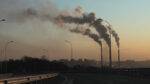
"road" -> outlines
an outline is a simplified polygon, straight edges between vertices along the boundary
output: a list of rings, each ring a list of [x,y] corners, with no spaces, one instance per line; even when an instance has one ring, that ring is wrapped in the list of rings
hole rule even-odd
[[[62,83],[59,84],[150,84],[150,80],[148,79],[142,79],[129,77],[123,76],[114,75],[102,74],[96,74],[92,73],[94,74],[90,73],[92,74],[82,73],[71,73],[67,74],[63,74],[59,77],[63,78],[63,82],[61,79]]]
[[[55,77],[50,78],[49,81],[52,84],[150,84],[150,80],[148,79],[142,79],[130,77],[124,76],[115,75],[105,74],[88,73],[63,73],[65,74],[61,74]]]

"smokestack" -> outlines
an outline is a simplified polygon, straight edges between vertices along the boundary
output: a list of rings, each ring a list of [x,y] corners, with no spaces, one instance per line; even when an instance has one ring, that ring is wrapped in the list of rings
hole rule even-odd
[[[112,34],[110,30],[110,40],[109,53],[109,67],[112,68],[112,60],[111,47],[111,34]]]
[[[83,35],[86,35],[93,39],[93,40],[99,44],[101,51],[100,62],[101,60],[101,67],[103,67],[103,54],[102,43],[100,39],[101,39],[100,36],[99,36],[96,34],[92,33],[90,29],[89,28],[85,30],[85,29],[82,30],[81,26],[79,29],[79,24],[75,29],[71,29],[70,31],[75,33],[79,33]]]
[[[120,42],[119,41],[120,39],[118,35],[115,30],[112,29],[112,25],[109,24],[110,23],[106,21],[108,23],[109,25],[108,27],[110,34],[110,47],[109,51],[110,63],[110,67],[112,67],[112,63],[110,62],[112,62],[111,53],[111,35],[115,38],[115,42],[116,42],[118,49],[118,67],[120,67],[120,52],[119,48]]]
[[[118,47],[118,68],[120,68],[120,49]]]
[[[100,57],[101,61],[101,67],[103,67],[103,50],[102,45],[100,45],[101,51],[101,59]]]

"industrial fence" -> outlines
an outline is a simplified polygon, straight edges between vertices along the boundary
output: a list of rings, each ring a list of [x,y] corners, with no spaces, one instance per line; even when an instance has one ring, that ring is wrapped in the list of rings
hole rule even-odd
[[[35,83],[40,84],[48,84],[48,79],[50,79],[50,78],[58,76],[58,73],[53,73],[49,74],[45,74],[32,76],[18,77],[11,78],[5,79],[0,80],[0,84],[23,84],[35,82],[33,83],[37,84]]]

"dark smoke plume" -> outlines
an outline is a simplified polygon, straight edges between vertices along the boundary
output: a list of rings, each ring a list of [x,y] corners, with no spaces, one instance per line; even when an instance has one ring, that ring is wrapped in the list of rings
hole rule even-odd
[[[83,35],[85,31],[85,28],[83,27],[79,27],[79,24],[76,28],[72,29],[70,29],[70,32],[82,34]]]
[[[87,14],[83,13],[82,12],[82,7],[80,6],[76,8],[75,11],[79,13],[82,13],[82,16],[83,17],[77,17],[69,15],[65,15],[61,14],[55,18],[50,15],[51,14],[41,13],[35,9],[29,8],[27,10],[23,11],[20,17],[32,18],[36,17],[37,19],[37,17],[42,20],[48,20],[53,22],[57,24],[68,23],[83,24],[87,23],[90,25],[88,26],[93,26],[97,31],[99,34],[100,38],[103,38],[105,40],[109,47],[110,47],[110,38],[108,33],[107,33],[108,31],[106,27],[102,24],[103,20],[101,19],[96,19],[96,15],[95,13],[91,13]],[[115,31],[112,32],[113,36],[117,36],[116,35]]]
[[[106,32],[108,32],[107,28],[103,25],[102,24],[103,20],[102,19],[98,19],[93,23],[93,27],[94,26],[101,37],[102,38],[105,40],[109,47],[110,47],[110,35]]]
[[[85,33],[83,34],[86,35],[87,35],[95,41],[101,46],[102,46],[102,43],[99,36],[96,34],[92,33],[90,29],[86,29]]]
[[[56,5],[55,5],[49,1],[45,2],[41,2],[44,4],[41,5],[41,3],[39,0],[32,0],[36,3],[39,3],[34,7],[35,6],[31,6],[23,7],[27,5],[23,4],[21,6],[16,4],[16,8],[13,9],[13,7],[7,10],[3,11],[2,10],[2,15],[7,14],[8,17],[7,18],[15,21],[21,22],[35,18],[43,21],[50,21],[58,25],[59,24],[71,23],[78,24],[88,24],[88,26],[93,27],[94,27],[99,34],[98,36],[103,39],[105,40],[109,47],[110,47],[110,35],[108,33],[108,28],[106,27],[102,24],[103,20],[98,18],[96,18],[96,14],[92,12],[90,13],[83,13],[83,10],[81,6],[79,6],[74,10],[75,12],[80,14],[81,16],[79,17],[75,15],[75,16],[70,14],[66,12],[68,14],[62,14],[66,11],[59,11]],[[119,45],[119,39],[118,35],[114,30],[112,33],[116,40],[118,47]],[[22,3],[30,3],[30,0],[24,1],[26,0],[20,0],[19,3],[20,1],[19,5],[22,1]],[[3,5],[2,5],[0,9],[7,8],[7,6]],[[18,0],[15,0],[15,3],[18,3]],[[10,11],[12,12],[9,12]]]
[[[115,39],[115,41],[117,45],[118,49],[120,45],[120,44],[119,40],[120,42],[120,40],[119,36],[114,29],[113,30],[111,25],[109,25],[108,28],[112,35]]]
[[[102,43],[100,39],[99,35],[92,33],[90,29],[86,29],[82,27],[77,26],[75,29],[71,29],[70,31],[74,33],[78,33],[84,35],[86,35],[91,38],[95,41],[96,41],[101,47]]]
[[[86,14],[84,13],[83,12],[82,17],[68,16],[60,15],[56,18],[56,22],[59,23],[69,23],[82,24],[89,23],[93,23],[96,17],[95,13]]]
[[[96,14],[95,13],[91,13],[87,14],[83,13],[82,16],[82,17],[68,16],[59,15],[56,19],[56,22],[59,23],[68,23],[83,24],[87,24],[85,23],[90,24],[88,25],[94,27],[99,34],[100,38],[103,38],[105,40],[109,47],[110,47],[110,38],[108,32],[107,34],[108,30],[102,23],[103,20],[101,19],[96,19]]]
[[[18,10],[16,9],[12,9],[12,11],[13,12],[9,13],[9,10],[5,11],[3,11],[3,13],[7,13],[8,19],[12,20],[12,22],[22,22],[36,18],[37,19],[44,21],[49,21],[58,25],[60,24],[62,25],[66,23],[71,23],[78,24],[82,25],[80,24],[88,24],[88,26],[93,27],[96,29],[99,34],[99,37],[104,39],[108,45],[109,47],[110,41],[109,43],[110,38],[109,40],[109,34],[107,34],[107,29],[101,22],[102,18],[101,20],[96,18],[96,14],[92,12],[90,13],[83,13],[83,10],[81,6],[78,6],[74,11],[79,14],[82,16],[80,16],[72,15],[64,11],[60,11],[55,7],[53,3],[50,2],[46,3],[48,2],[43,2],[43,5],[39,5],[42,3],[37,4],[37,6],[36,7],[32,6],[26,7],[15,6],[19,9]],[[20,2],[25,2],[29,3],[29,1],[28,0],[26,1],[21,0]],[[18,3],[17,1],[14,3]],[[24,3],[23,6],[25,6]],[[5,8],[5,6],[2,7]],[[37,3],[36,0],[35,2]],[[65,12],[66,14],[63,13]],[[16,11],[13,11],[14,10]]]
[[[117,33],[113,30],[112,29],[112,34],[115,39],[116,42],[119,49],[120,44],[119,41],[120,39]]]

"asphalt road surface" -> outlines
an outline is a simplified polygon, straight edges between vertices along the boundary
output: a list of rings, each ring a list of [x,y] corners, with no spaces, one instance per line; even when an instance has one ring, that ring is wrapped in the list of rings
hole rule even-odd
[[[62,74],[59,76],[55,78],[52,79],[54,79],[52,83],[55,84],[150,84],[150,80],[148,79],[144,79],[129,77],[123,76],[113,75],[103,74],[89,73],[90,74],[86,73],[65,73],[67,74]]]

